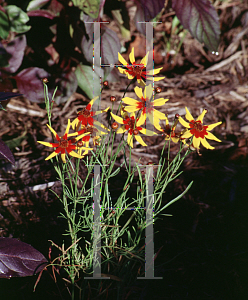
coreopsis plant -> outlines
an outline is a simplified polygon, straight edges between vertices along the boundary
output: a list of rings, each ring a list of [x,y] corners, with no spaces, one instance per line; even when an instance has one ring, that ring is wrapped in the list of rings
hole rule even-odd
[[[186,139],[189,138],[193,137],[192,144],[194,148],[199,149],[200,144],[202,144],[205,148],[210,149],[214,149],[214,147],[209,144],[206,139],[214,140],[218,142],[222,142],[218,138],[213,135],[210,131],[220,124],[222,124],[222,122],[218,122],[210,125],[203,125],[203,119],[207,111],[205,108],[195,121],[194,119],[187,108],[188,107],[185,107],[186,113],[185,118],[190,122],[186,122],[182,117],[179,117],[179,121],[183,126],[187,128],[187,130],[181,137]]]
[[[71,300],[75,299],[75,289],[82,274],[90,275],[94,272],[95,254],[95,246],[101,238],[101,273],[111,277],[113,272],[117,283],[130,282],[130,277],[133,272],[134,265],[138,262],[138,272],[144,269],[145,257],[145,248],[149,241],[143,242],[144,230],[149,224],[153,224],[167,207],[182,197],[192,185],[192,181],[185,191],[170,201],[166,199],[165,204],[161,200],[168,184],[180,174],[180,168],[186,156],[194,150],[186,143],[186,139],[192,138],[192,146],[199,149],[200,143],[209,150],[214,148],[207,143],[206,138],[219,141],[210,131],[221,122],[210,125],[203,125],[203,118],[207,111],[203,109],[202,113],[195,121],[186,107],[186,116],[187,122],[177,114],[171,126],[166,115],[160,111],[160,106],[164,105],[168,100],[163,98],[153,99],[154,92],[151,84],[142,89],[136,86],[134,90],[139,100],[125,97],[125,92],[119,104],[119,108],[115,112],[113,103],[117,98],[112,95],[109,100],[112,105],[109,120],[106,113],[101,122],[108,122],[109,128],[96,119],[97,114],[107,112],[108,108],[94,112],[91,107],[97,98],[92,99],[75,117],[72,124],[69,119],[65,134],[61,137],[51,128],[52,102],[48,98],[48,89],[45,88],[46,95],[45,100],[48,113],[49,128],[57,141],[53,142],[38,142],[44,145],[56,149],[45,160],[51,159],[61,152],[62,164],[53,163],[62,185],[62,196],[56,194],[63,204],[64,212],[60,214],[67,220],[68,228],[66,233],[70,238],[70,244],[59,246],[52,241],[52,245],[58,248],[61,252],[61,256],[57,259],[59,266],[64,268],[69,276],[66,281],[70,286]],[[158,133],[144,128],[147,117],[164,138],[164,143],[156,170],[156,174],[151,173],[151,167],[140,163],[142,156],[137,162],[132,160],[134,139],[142,146],[148,149],[149,145],[143,140],[142,135],[158,138]],[[144,58],[140,69],[135,69],[134,54],[132,50],[130,59],[133,67],[126,73],[129,79],[135,78],[143,82],[151,73],[144,73],[146,58]],[[126,176],[121,177],[122,186],[112,186],[110,178],[117,176],[121,170]],[[147,220],[145,207],[153,196],[153,217]],[[170,141],[177,143],[178,147],[178,154],[170,153]],[[98,203],[100,212],[100,222],[96,222],[94,218]],[[128,221],[123,215],[128,207],[132,213]],[[186,129],[176,132],[176,126],[180,122]],[[86,290],[91,283],[84,279],[83,283]],[[116,144],[115,138],[117,134],[123,134]],[[123,257],[127,260],[127,264],[118,263]],[[121,155],[124,161],[120,164],[117,160]],[[100,288],[108,289],[103,281]],[[92,140],[95,148],[88,148]],[[137,185],[136,192],[129,188]],[[160,126],[160,122],[165,122],[165,128]],[[118,188],[120,192],[118,196],[114,194]],[[65,160],[66,151],[70,156]],[[115,295],[111,299],[121,299]],[[71,127],[75,132],[69,133]],[[168,154],[163,156],[166,148]],[[101,224],[98,229],[95,224]],[[124,237],[129,243],[124,243]],[[134,71],[141,70],[140,74]],[[126,158],[129,151],[129,160]],[[85,172],[80,173],[83,167]],[[153,188],[149,182],[153,182]],[[135,222],[131,223],[132,218]],[[138,178],[133,175],[137,174]]]
[[[136,79],[139,84],[143,86],[145,86],[145,81],[148,80],[152,80],[157,81],[162,80],[166,77],[155,77],[154,75],[158,74],[162,68],[155,69],[147,71],[146,70],[147,63],[149,52],[147,52],[146,56],[143,58],[139,64],[135,63],[134,51],[133,47],[129,56],[130,62],[131,64],[128,63],[118,51],[118,58],[122,65],[122,66],[118,67],[119,72],[122,74],[126,75],[130,80],[134,80]]]
[[[162,131],[162,129],[160,125],[159,124],[160,120],[167,120],[167,123],[168,122],[167,118],[164,113],[160,112],[160,111],[155,109],[154,106],[161,106],[165,104],[169,99],[160,98],[153,101],[153,89],[151,83],[150,85],[144,87],[144,94],[143,96],[142,88],[138,87],[135,87],[134,90],[136,94],[141,101],[133,99],[129,97],[126,97],[122,99],[122,103],[123,102],[129,106],[125,106],[125,110],[128,112],[132,112],[141,111],[141,115],[147,117],[157,130]]]

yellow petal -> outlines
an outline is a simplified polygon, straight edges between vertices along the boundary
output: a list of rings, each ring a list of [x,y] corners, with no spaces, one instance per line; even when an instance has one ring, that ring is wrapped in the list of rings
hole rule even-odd
[[[149,50],[144,58],[143,57],[140,63],[145,65],[146,67],[149,53]]]
[[[137,96],[141,99],[143,98],[142,88],[141,88],[137,86],[134,88],[134,90]]]
[[[77,141],[86,135],[90,134],[90,132],[86,132],[86,133],[79,135],[76,139]]]
[[[185,118],[190,122],[194,120],[194,119],[187,108],[188,107],[185,107],[186,113]],[[180,121],[179,119],[179,121],[183,126],[188,127],[184,125],[180,122]]]
[[[129,65],[128,64],[126,61],[118,51],[118,59],[121,63],[122,64],[125,66]]]
[[[167,118],[165,114],[155,109],[153,111],[154,117],[155,119],[159,119],[164,120]]]
[[[144,124],[146,120],[146,114],[141,114],[141,115],[136,123],[136,127],[138,127]]]
[[[203,124],[203,119],[205,115],[207,112],[207,111],[205,108],[203,111],[198,117],[196,121],[201,121]]]
[[[196,138],[194,135],[193,140],[193,145],[194,147],[199,149],[200,143],[201,138]]]
[[[70,133],[69,132],[70,126],[70,119],[68,119],[68,123],[65,133],[66,134]]]
[[[126,104],[134,106],[135,105],[137,105],[141,102],[139,101],[129,97],[126,97],[121,100]]]
[[[149,85],[145,87],[144,94],[144,98],[150,100],[153,95],[153,88],[151,84],[149,84]]]
[[[47,124],[48,127],[53,134],[54,134],[54,135],[56,139],[57,134],[53,128],[48,125],[50,124]]]
[[[136,110],[140,110],[135,106],[128,106],[124,108],[126,109],[125,110],[130,113],[133,112],[138,111]]]
[[[114,120],[121,124],[124,124],[123,119],[120,117],[116,115],[114,115],[111,111],[111,116],[112,116]]]
[[[190,128],[189,122],[188,124],[182,117],[179,117],[178,121],[179,119],[179,121],[184,127],[189,128]]]
[[[159,73],[161,69],[162,70],[164,68],[161,68],[163,67],[159,68],[147,71],[146,74],[149,75],[154,75]],[[164,76],[163,78],[165,78]]]
[[[153,106],[161,106],[165,104],[169,99],[160,98],[155,100],[154,99]]]
[[[51,147],[53,148],[54,146],[50,143],[49,142],[37,141],[39,143],[46,146]]]
[[[134,51],[134,47],[133,47],[129,56],[130,61],[133,65],[135,62]]]
[[[84,157],[82,156],[77,153],[73,151],[72,151],[68,154],[70,155],[77,158],[81,158],[80,159]],[[84,149],[84,147],[81,148]],[[88,150],[86,147],[87,151],[88,151]],[[92,149],[93,149],[93,148],[92,147]],[[61,154],[61,156],[62,156],[62,155]]]
[[[148,136],[153,136],[158,134],[154,132],[145,128],[143,128],[139,131],[143,134],[144,134]]]
[[[209,144],[205,138],[203,139],[201,139],[201,144],[206,148],[212,150],[215,148],[213,147]]]
[[[180,137],[187,139],[185,138],[190,138],[192,135],[190,131],[188,130]]]
[[[127,142],[129,146],[133,148],[133,136],[129,133],[128,132]]]
[[[147,77],[149,76],[145,77],[148,79],[146,80],[155,81],[156,82],[164,79],[166,77]]]
[[[55,151],[51,153],[45,160],[49,160],[50,159],[57,155],[59,153],[56,153]]]
[[[144,87],[145,86],[146,86],[145,82],[141,79],[137,79],[137,81],[139,85]]]
[[[121,74],[128,75],[128,72],[124,69],[120,67],[118,67],[118,69]]]
[[[216,137],[210,132],[207,131],[207,136],[206,134],[205,138],[217,141],[217,142],[221,142],[221,140],[220,140]]]
[[[121,134],[127,131],[128,130],[124,128],[126,127],[122,126],[121,127],[117,129],[116,133],[118,134],[121,133]]]
[[[62,154],[61,153],[61,158],[64,164],[65,162],[66,164],[65,154],[66,153]]]
[[[208,131],[210,131],[217,126],[221,124],[222,124],[222,122],[218,122],[210,125],[208,125],[207,130]]]
[[[78,118],[76,118],[76,119],[72,121],[71,126],[74,131],[77,126],[79,122]]]
[[[143,140],[141,137],[141,136],[138,135],[134,135],[135,139],[143,146],[147,146],[147,145]]]
[[[100,96],[96,96],[96,97],[92,99],[89,103],[91,106],[91,108],[94,103],[99,97]]]

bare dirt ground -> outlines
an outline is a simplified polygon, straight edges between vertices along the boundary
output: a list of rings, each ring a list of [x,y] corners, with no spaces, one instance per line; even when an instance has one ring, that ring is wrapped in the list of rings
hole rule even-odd
[[[207,124],[223,121],[222,125],[217,127],[214,133],[223,143],[214,143],[215,150],[201,150],[201,157],[196,153],[191,154],[185,161],[183,168],[184,172],[169,188],[166,193],[170,198],[182,192],[190,181],[194,180],[193,186],[186,196],[170,208],[168,212],[173,214],[173,218],[165,218],[156,224],[155,231],[159,231],[155,237],[155,251],[163,247],[156,261],[157,266],[156,273],[164,279],[143,283],[137,283],[137,288],[128,299],[247,299],[248,295],[247,283],[248,277],[248,241],[247,237],[248,219],[248,167],[247,155],[248,151],[248,82],[247,78],[248,66],[248,4],[239,1],[225,5],[220,3],[220,15],[222,35],[219,54],[211,54],[188,34],[178,55],[168,60],[157,46],[156,67],[163,66],[163,74],[166,78],[157,84],[163,89],[159,97],[170,98],[161,111],[167,114],[171,121],[176,113],[185,115],[184,106],[188,107],[193,116],[198,116],[201,108],[207,108],[208,112],[203,121]],[[0,111],[0,138],[6,142],[12,140],[12,149],[16,162],[15,167],[0,159],[0,236],[12,236],[30,244],[46,255],[50,244],[49,239],[61,242],[61,220],[56,217],[62,208],[48,188],[60,192],[60,185],[50,162],[43,160],[49,153],[36,141],[51,137],[46,127],[47,119],[44,105],[31,102],[27,99],[21,97],[11,99],[7,107],[7,112]],[[52,121],[57,132],[64,132],[68,118],[74,119],[77,113],[89,100],[78,92],[66,103],[54,107]],[[157,162],[165,139],[160,136],[151,142],[150,147],[133,148],[133,160],[141,157],[144,164],[150,161]],[[103,89],[102,98],[103,109],[110,106],[109,97],[113,95],[120,101],[128,81],[121,77],[119,83],[110,83],[110,89]],[[42,283],[36,294],[24,296],[18,299],[43,299]],[[16,291],[22,293],[32,285],[21,279],[17,284]],[[143,38],[134,32],[134,40],[130,47],[134,46],[136,54]],[[48,291],[51,284],[47,286],[47,296],[57,300],[56,292]],[[132,85],[127,95],[135,98]],[[158,29],[155,35],[159,46],[160,37]],[[4,286],[13,284],[6,280]],[[141,48],[139,57],[144,57]],[[15,295],[11,292],[8,299]],[[171,150],[176,150],[176,144]]]

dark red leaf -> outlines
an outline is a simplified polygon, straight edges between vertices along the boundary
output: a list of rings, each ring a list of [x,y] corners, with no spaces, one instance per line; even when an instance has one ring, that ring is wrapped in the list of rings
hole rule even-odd
[[[13,73],[14,73],[17,71],[21,64],[23,59],[25,49],[27,44],[25,35],[21,35],[17,37],[13,40],[14,41],[9,42],[6,48],[6,50],[9,56],[10,56],[9,61],[8,59],[9,65],[6,67],[2,69],[6,71],[6,72]]]
[[[34,102],[44,102],[44,89],[42,79],[45,78],[49,78],[50,74],[43,69],[36,67],[32,67],[23,70],[14,77],[16,81],[18,89],[21,93],[31,101]],[[50,92],[49,94],[50,98],[52,96]]]
[[[21,94],[10,92],[0,92],[0,101],[4,101],[11,98],[23,95]]]
[[[188,29],[192,36],[196,38],[199,42],[204,43],[209,50],[213,51],[217,51],[220,39],[220,27],[218,15],[214,7],[209,0],[172,0],[172,7],[175,11],[178,18],[185,29]]]
[[[9,161],[10,163],[14,165],[15,164],[15,160],[13,155],[8,146],[1,140],[0,141],[0,159],[5,159]]]
[[[136,13],[134,19],[136,28],[142,33],[145,35],[146,34],[145,23],[138,23],[141,22],[149,21],[152,19],[163,9],[165,1],[163,0],[155,0],[157,1],[151,0],[134,0],[135,4],[136,2],[137,8]]]
[[[13,238],[0,238],[0,278],[20,277],[31,276],[43,270],[47,264],[47,260],[40,252],[35,249],[30,245]]]
[[[52,20],[55,18],[55,15],[52,13],[46,10],[41,10],[42,9],[38,10],[30,11],[27,13],[29,17],[42,17]]]

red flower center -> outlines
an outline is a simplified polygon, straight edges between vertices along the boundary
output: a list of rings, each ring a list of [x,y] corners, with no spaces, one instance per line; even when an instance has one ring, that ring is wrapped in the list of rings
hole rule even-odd
[[[83,110],[78,112],[78,115],[82,115],[83,117],[87,118],[91,116],[91,113],[88,109],[84,108],[83,109]]]
[[[62,138],[61,139],[59,142],[59,146],[62,148],[66,149],[69,145],[69,144],[68,140],[66,140]]]
[[[132,70],[134,74],[137,78],[138,75],[139,77],[143,74],[142,73],[144,66],[140,65],[142,66],[137,65],[133,65],[135,66],[132,66]]]
[[[135,127],[135,121],[137,124],[138,120],[138,118],[136,121],[134,117],[128,118],[130,117],[126,116],[124,121],[123,121],[125,125],[125,129],[128,130],[129,128],[129,133],[132,134],[134,133],[136,136],[139,132],[140,129],[141,131],[141,127]]]
[[[190,128],[192,128],[190,130],[191,134],[195,136],[197,138],[204,138],[205,135],[209,135],[208,134],[206,130],[208,127],[209,126],[204,126],[200,120],[196,121],[192,120],[189,124],[190,124]]]

